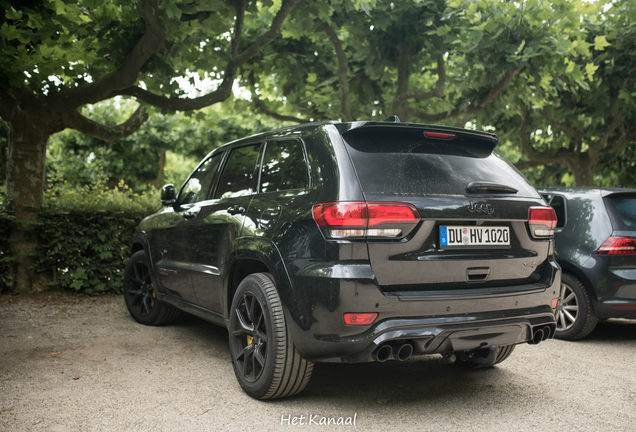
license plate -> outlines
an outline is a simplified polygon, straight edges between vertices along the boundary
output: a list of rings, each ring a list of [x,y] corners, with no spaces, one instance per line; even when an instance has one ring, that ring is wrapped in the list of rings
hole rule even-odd
[[[510,240],[509,227],[483,227],[471,226],[467,227],[459,226],[440,226],[440,243],[442,247],[460,247],[483,246],[488,246],[492,247],[497,246],[510,246]]]

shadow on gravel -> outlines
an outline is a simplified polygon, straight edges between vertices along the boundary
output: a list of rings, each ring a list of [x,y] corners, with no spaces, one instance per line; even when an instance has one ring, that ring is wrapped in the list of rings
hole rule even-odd
[[[481,404],[482,408],[503,409],[509,402],[510,394],[525,395],[532,386],[532,393],[546,393],[542,383],[536,382],[519,384],[519,377],[507,371],[504,363],[493,368],[472,370],[445,364],[439,355],[413,357],[405,362],[390,361],[385,363],[341,364],[333,363],[315,363],[313,376],[306,389],[297,397],[268,401],[267,404],[304,407],[328,401],[330,405],[342,410],[356,410],[362,404],[370,404],[380,407],[379,400],[387,399],[391,405],[411,406],[420,408],[447,405],[461,409],[462,404]],[[194,338],[200,344],[209,346],[210,350],[229,360],[228,330],[185,313],[174,323],[168,327],[185,339]],[[227,380],[235,380],[234,375],[228,375]],[[514,354],[507,362],[514,361]]]
[[[599,342],[622,343],[632,345],[636,344],[636,320],[618,319],[610,319],[610,320],[599,322],[594,330],[590,335],[575,343],[594,343]]]
[[[394,404],[408,405],[457,403],[464,399],[476,399],[493,400],[497,398],[497,392],[505,386],[508,393],[516,386],[512,384],[514,377],[506,371],[503,366],[480,370],[470,370],[454,365],[446,365],[439,356],[434,355],[414,358],[408,362],[367,363],[354,365],[340,364],[317,364],[311,381],[301,398],[327,398],[345,405],[356,404],[372,396],[374,402],[387,398]]]

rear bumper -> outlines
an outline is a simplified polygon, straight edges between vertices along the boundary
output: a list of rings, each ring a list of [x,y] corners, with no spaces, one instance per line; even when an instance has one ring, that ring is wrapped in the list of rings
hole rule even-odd
[[[591,268],[586,268],[586,275],[594,286],[596,297],[594,305],[595,314],[601,319],[614,318],[636,318],[636,268],[619,268],[608,266],[612,262],[606,257],[593,257],[585,264]],[[591,262],[595,265],[590,266]]]
[[[319,362],[344,362],[351,363],[371,361],[373,352],[382,344],[413,344],[413,354],[447,353],[480,348],[494,344],[501,346],[518,344],[532,340],[534,331],[547,327],[555,328],[555,317],[550,301],[558,296],[561,279],[559,266],[550,259],[550,286],[531,285],[489,288],[485,285],[477,289],[442,293],[440,291],[407,295],[384,293],[378,285],[371,270],[363,265],[348,266],[339,264],[326,271],[310,273],[306,269],[292,273],[295,296],[284,300],[289,331],[299,354],[307,360]],[[343,314],[378,312],[378,318],[371,326],[348,326],[344,324]]]
[[[351,337],[326,337],[326,342],[339,345],[340,356],[325,356],[312,358],[311,361],[354,363],[372,361],[372,353],[381,345],[386,343],[399,345],[405,343],[413,343],[413,354],[441,354],[486,347],[496,344],[500,346],[519,344],[531,340],[534,330],[541,328],[550,327],[550,336],[554,334],[555,318],[549,306],[536,308],[523,318],[519,317],[519,311],[506,311],[480,316],[415,318],[411,319],[391,319],[380,322],[364,333]]]

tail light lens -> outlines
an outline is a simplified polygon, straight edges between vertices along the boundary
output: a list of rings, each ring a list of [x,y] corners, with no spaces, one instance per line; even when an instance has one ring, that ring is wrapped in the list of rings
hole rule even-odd
[[[433,138],[450,139],[454,138],[456,135],[451,133],[433,132],[424,132],[424,135],[429,138]]]
[[[616,237],[612,236],[607,239],[600,248],[596,251],[595,255],[621,255],[636,254],[636,238],[624,237]]]
[[[527,224],[530,230],[532,237],[539,239],[544,238],[549,238],[553,236],[557,223],[556,213],[552,207],[530,207],[528,211],[528,219]]]
[[[377,317],[379,313],[344,313],[344,321],[346,325],[369,325],[373,323]]]
[[[331,237],[336,238],[363,237],[382,237],[395,238],[406,234],[405,229],[411,229],[420,221],[420,216],[417,210],[413,205],[405,203],[377,202],[334,202],[330,203],[320,203],[313,206],[313,217],[319,227],[327,229]]]

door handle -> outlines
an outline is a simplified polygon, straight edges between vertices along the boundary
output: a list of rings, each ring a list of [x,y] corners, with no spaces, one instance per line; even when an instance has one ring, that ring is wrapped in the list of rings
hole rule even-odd
[[[187,210],[183,213],[183,217],[186,219],[192,218],[198,215],[198,214],[201,209],[200,207],[193,207]]]
[[[244,215],[246,211],[246,210],[244,207],[236,205],[236,206],[229,207],[227,210],[227,213],[231,215],[241,214]]]

